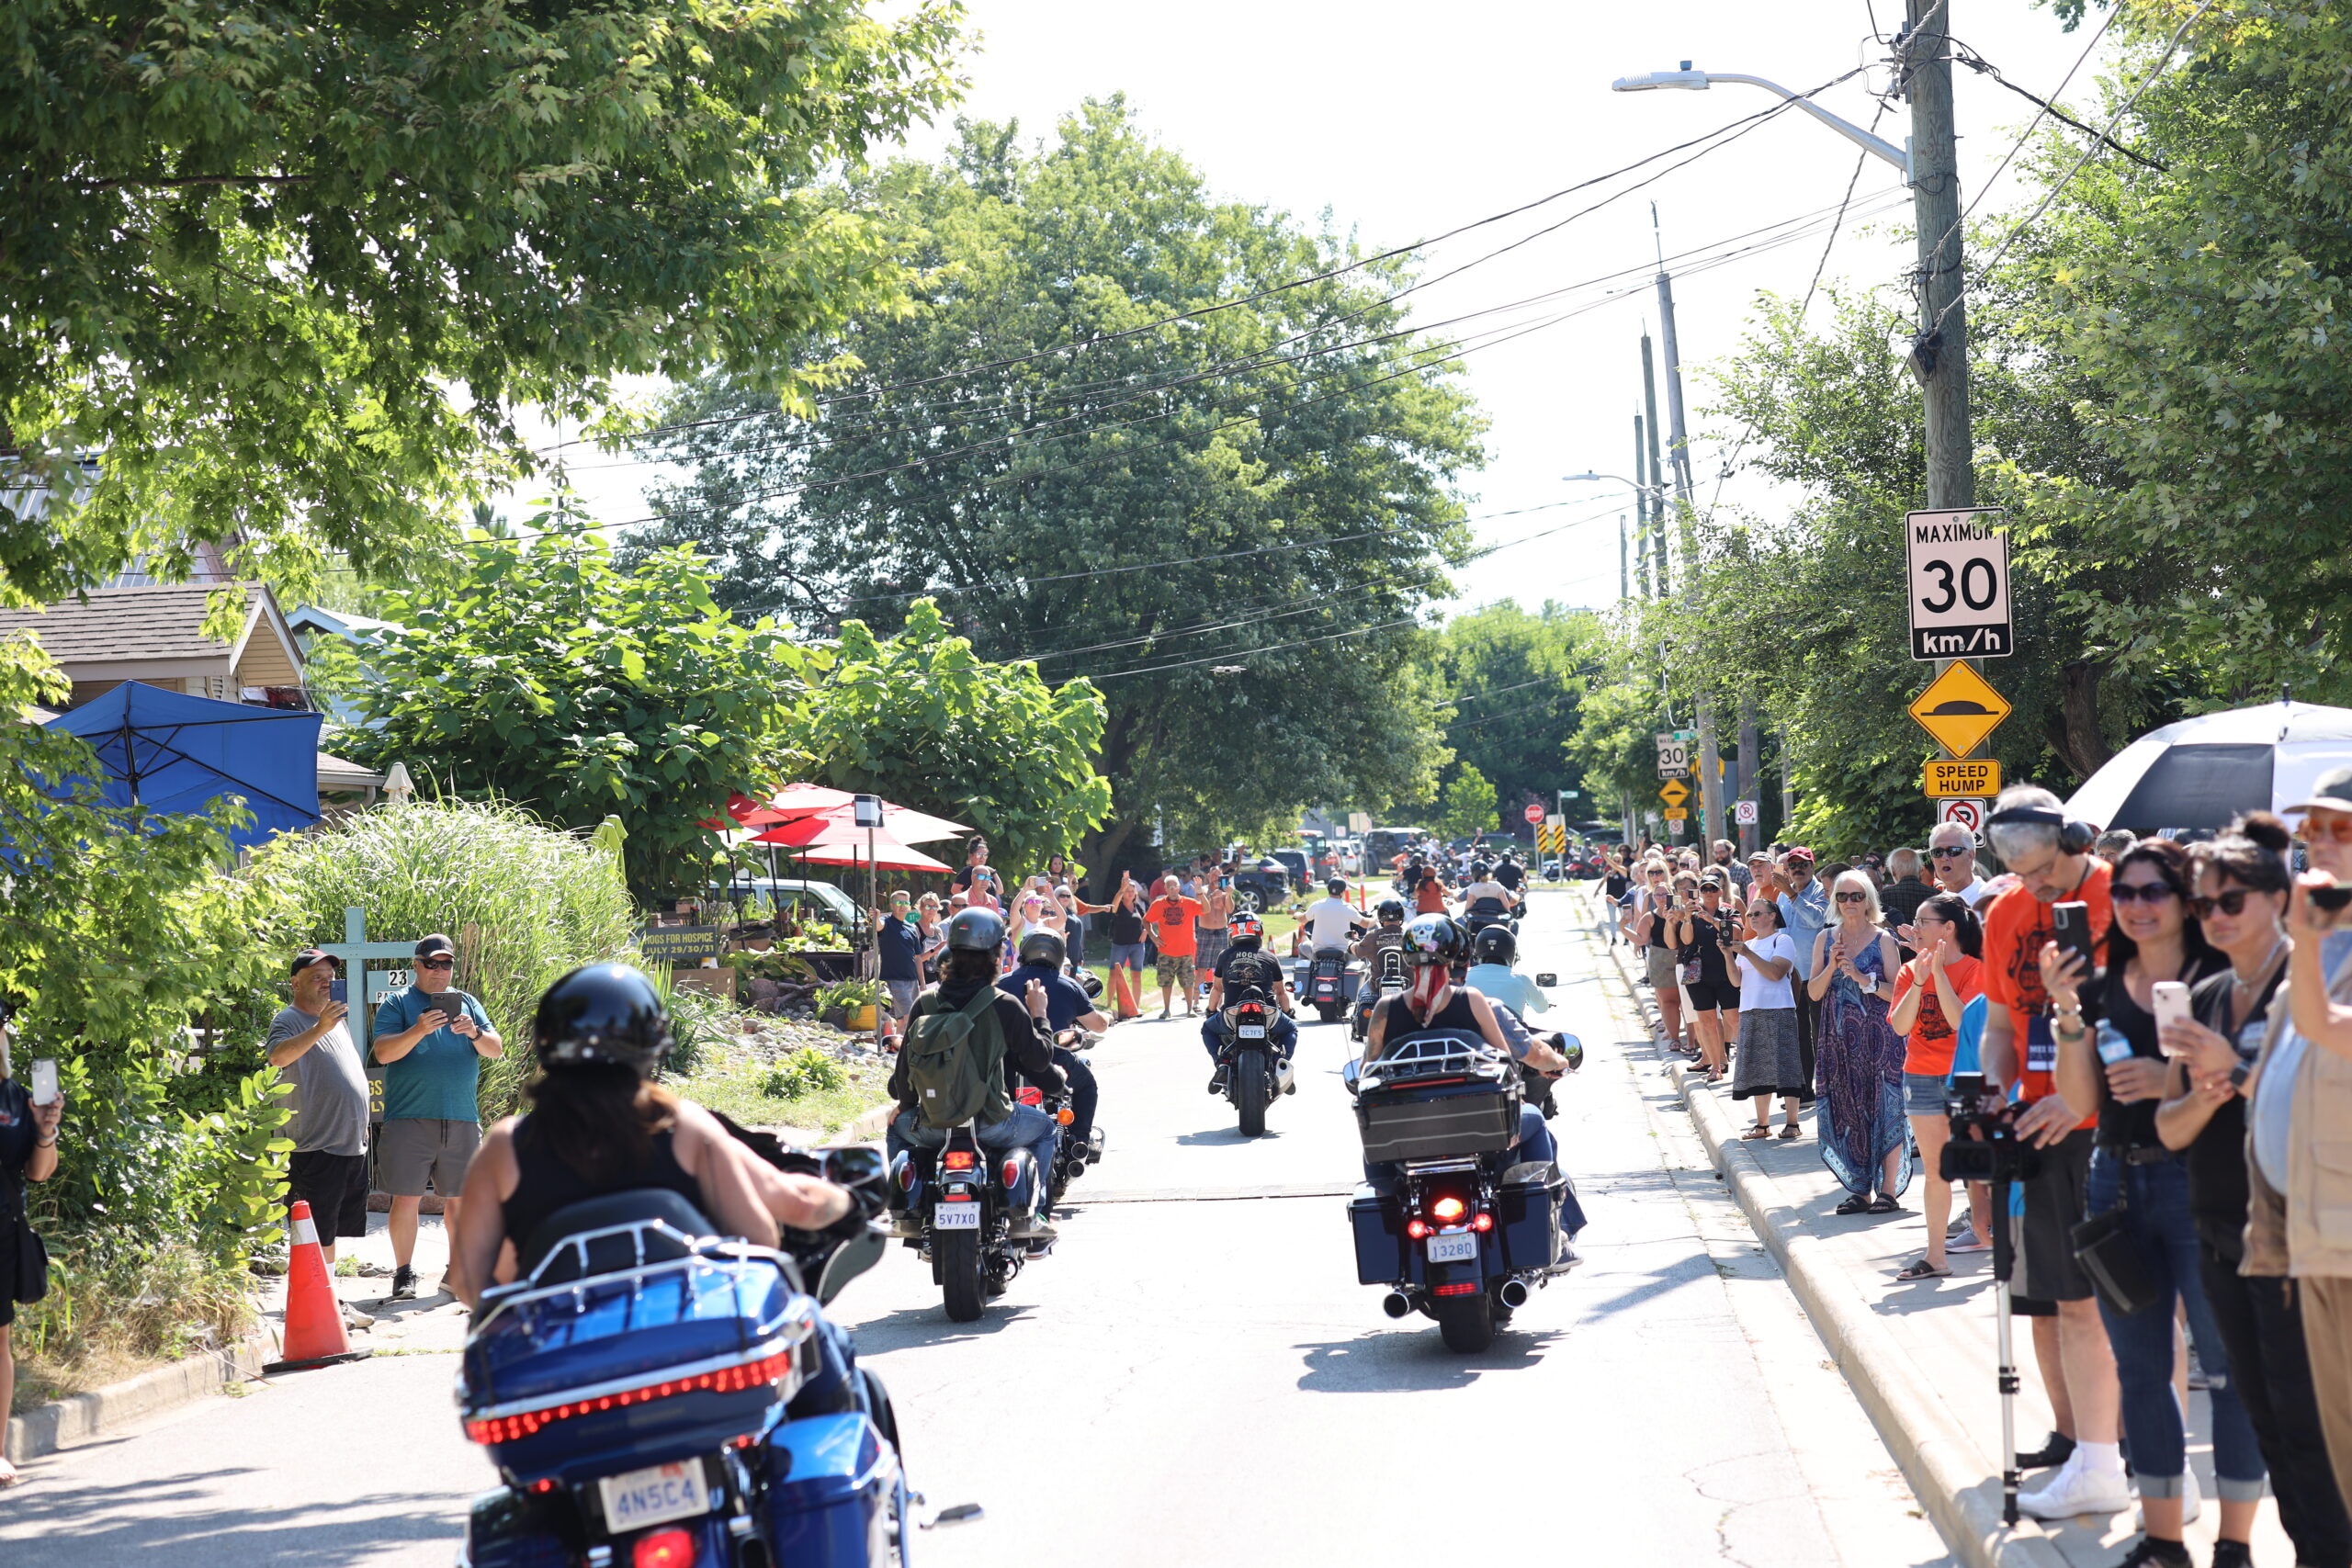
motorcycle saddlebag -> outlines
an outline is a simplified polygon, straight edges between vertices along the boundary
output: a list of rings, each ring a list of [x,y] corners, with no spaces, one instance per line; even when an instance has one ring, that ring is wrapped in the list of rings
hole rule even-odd
[[[1394,1201],[1382,1199],[1369,1184],[1360,1184],[1350,1202],[1349,1209],[1361,1284],[1387,1284],[1405,1279],[1405,1265],[1398,1223],[1398,1206]]]
[[[1568,1190],[1566,1177],[1552,1161],[1520,1163],[1506,1172],[1498,1190],[1498,1222],[1506,1262],[1512,1270],[1548,1268],[1559,1262],[1561,1226],[1556,1221]]]
[[[1515,1082],[1476,1081],[1434,1087],[1404,1087],[1364,1091],[1355,1107],[1366,1162],[1385,1162],[1460,1157],[1498,1152],[1511,1146],[1520,1134],[1520,1098]]]
[[[882,1548],[888,1516],[898,1487],[899,1458],[862,1411],[784,1423],[777,1427],[767,1447],[770,1483],[768,1519],[777,1562],[811,1564],[883,1562],[888,1554]]]

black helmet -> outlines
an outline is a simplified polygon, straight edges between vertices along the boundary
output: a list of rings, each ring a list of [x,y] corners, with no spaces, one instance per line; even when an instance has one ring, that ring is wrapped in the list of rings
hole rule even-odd
[[[673,1039],[666,1009],[654,984],[641,972],[619,964],[596,964],[574,969],[555,982],[539,999],[534,1025],[534,1053],[543,1067],[599,1064],[625,1065],[642,1077],[656,1071]]]
[[[1466,961],[1470,945],[1464,928],[1449,916],[1439,914],[1427,914],[1416,919],[1407,928],[1403,949],[1408,963],[1418,965],[1455,964]]]
[[[1474,963],[1492,964],[1509,967],[1515,962],[1517,947],[1515,935],[1505,925],[1489,925],[1479,931],[1473,942]]]
[[[1001,948],[1008,929],[1004,919],[991,909],[967,908],[955,915],[946,924],[945,943],[949,951],[974,951],[994,953]]]
[[[1491,868],[1486,862],[1478,861],[1472,863],[1470,871],[1473,877],[1479,880],[1486,880],[1491,874]]]
[[[1390,897],[1382,900],[1375,907],[1375,914],[1383,923],[1400,922],[1404,919],[1406,912],[1405,907],[1401,899]]]
[[[1024,965],[1040,965],[1058,970],[1064,963],[1067,952],[1064,938],[1048,929],[1033,931],[1023,937],[1018,948],[1018,962]]]
[[[1344,879],[1335,876],[1326,880],[1327,894],[1335,897],[1344,896],[1347,885]]]

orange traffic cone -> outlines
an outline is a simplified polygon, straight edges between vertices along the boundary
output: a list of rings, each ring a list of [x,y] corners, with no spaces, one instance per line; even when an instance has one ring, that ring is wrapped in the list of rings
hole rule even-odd
[[[264,1368],[266,1374],[365,1358],[370,1352],[352,1350],[307,1201],[294,1201],[289,1216],[290,1247],[283,1339],[284,1359]]]

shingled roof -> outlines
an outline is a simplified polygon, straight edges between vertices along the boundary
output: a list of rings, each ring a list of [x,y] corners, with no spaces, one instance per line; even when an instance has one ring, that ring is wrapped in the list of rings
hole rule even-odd
[[[283,618],[266,589],[254,584],[233,585],[245,592],[249,612],[234,646],[204,637],[202,630],[208,598],[217,585],[196,582],[93,590],[85,600],[66,600],[40,611],[0,610],[0,636],[29,630],[73,679],[138,677],[161,666],[185,662],[225,673],[231,662],[243,667],[246,649],[258,633],[283,652],[266,660],[268,666],[285,666],[298,680],[301,660]]]

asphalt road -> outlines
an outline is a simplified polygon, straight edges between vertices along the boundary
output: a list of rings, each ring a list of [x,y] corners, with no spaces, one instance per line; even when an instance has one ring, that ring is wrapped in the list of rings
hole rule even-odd
[[[917,1537],[915,1562],[990,1568],[1080,1552],[1102,1564],[1393,1563],[1440,1553],[1572,1552],[1590,1563],[1881,1568],[1949,1561],[1868,1423],[1717,1182],[1652,1065],[1620,1046],[1637,1028],[1607,1000],[1565,896],[1545,894],[1529,923],[1523,968],[1561,973],[1555,1021],[1582,1035],[1590,1055],[1554,1123],[1590,1217],[1581,1269],[1538,1294],[1487,1354],[1451,1355],[1428,1320],[1383,1317],[1376,1289],[1356,1285],[1343,1197],[1359,1166],[1353,1123],[1336,1074],[1349,1049],[1343,1024],[1306,1028],[1297,1094],[1275,1105],[1267,1138],[1239,1139],[1228,1104],[1204,1092],[1208,1061],[1187,1021],[1122,1025],[1095,1054],[1110,1153],[1074,1193],[1056,1254],[1028,1269],[978,1324],[952,1325],[914,1256],[898,1251],[835,1305],[898,1399],[913,1480],[933,1506],[976,1501],[985,1517]],[[42,1568],[169,1561],[176,1565],[447,1563],[469,1496],[492,1478],[458,1433],[448,1394],[459,1315],[426,1303],[375,1336],[401,1354],[290,1377],[173,1414],[141,1430],[41,1461],[0,1505],[0,1559],[38,1540]]]

